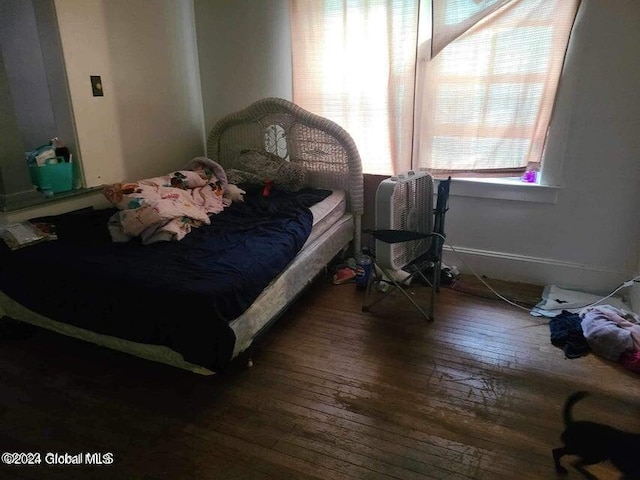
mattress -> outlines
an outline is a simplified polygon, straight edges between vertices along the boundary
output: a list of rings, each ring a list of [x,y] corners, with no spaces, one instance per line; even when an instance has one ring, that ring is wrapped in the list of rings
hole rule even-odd
[[[313,217],[313,226],[310,234],[302,249],[310,245],[333,225],[345,214],[346,208],[346,196],[344,190],[334,190],[330,196],[310,207]]]
[[[250,346],[256,334],[262,330],[284,306],[292,302],[303,289],[312,282],[315,277],[339,251],[353,239],[353,217],[350,213],[346,213],[326,231],[311,244],[301,250],[288,268],[275,279],[258,297],[252,306],[239,317],[231,322],[230,327],[234,332],[236,339],[233,355],[235,357]]]
[[[278,315],[314,278],[324,267],[353,237],[353,216],[345,212],[346,201],[344,192],[336,191],[322,201],[312,206],[313,227],[308,240],[286,270],[273,280],[244,314],[232,321],[229,325],[236,336],[233,355],[235,357],[250,346],[257,333]],[[214,373],[198,365],[186,362],[182,355],[164,346],[152,345],[126,340],[113,336],[98,334],[92,331],[50,319],[29,310],[0,291],[0,315],[7,315],[57,332],[128,353],[143,358],[168,364],[202,374]]]
[[[311,232],[303,247],[289,267],[275,279],[270,284],[260,295],[251,307],[239,317],[232,321],[230,325],[236,337],[236,341],[233,356],[236,356],[247,348],[252,342],[256,332],[260,331],[278,311],[278,306],[289,299],[297,284],[302,284],[301,291],[328,262],[342,246],[346,245],[351,239],[344,236],[344,231],[352,230],[353,219],[351,215],[346,213],[346,196],[344,191],[335,189],[330,196],[310,207],[313,217],[313,224]],[[337,230],[341,232],[337,237],[338,246],[335,240],[323,246],[319,240],[329,231],[330,238],[333,230]],[[313,275],[309,276],[309,268]],[[328,252],[327,248],[334,253]]]

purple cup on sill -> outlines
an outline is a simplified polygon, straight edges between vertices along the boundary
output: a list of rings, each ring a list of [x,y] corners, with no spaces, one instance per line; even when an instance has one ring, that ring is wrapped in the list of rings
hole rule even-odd
[[[537,172],[532,170],[533,171],[526,171],[521,178],[521,181],[527,183],[536,183],[537,179]]]

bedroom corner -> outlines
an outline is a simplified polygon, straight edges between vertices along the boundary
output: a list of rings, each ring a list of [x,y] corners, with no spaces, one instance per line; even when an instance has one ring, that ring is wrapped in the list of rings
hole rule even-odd
[[[582,0],[547,134],[541,185],[481,178],[442,182],[420,172],[432,190],[408,191],[382,204],[407,225],[379,227],[377,189],[390,175],[364,173],[366,160],[352,132],[333,119],[293,103],[293,50],[290,9],[324,10],[335,27],[343,14],[365,22],[364,4],[376,11],[373,37],[399,26],[390,12],[447,0],[0,0],[0,14],[19,11],[56,21],[39,32],[39,92],[51,88],[43,117],[46,130],[61,128],[82,163],[82,187],[29,207],[0,212],[0,478],[173,480],[178,479],[294,479],[533,480],[558,477],[563,407],[587,391],[592,393],[576,410],[577,417],[640,433],[640,339],[616,359],[589,348],[581,321],[596,303],[564,300],[559,287],[613,301],[603,296],[640,273],[640,95],[640,0]],[[9,88],[8,61],[0,47],[0,201],[36,195],[23,160],[24,131]],[[384,255],[373,236],[399,233],[447,240],[393,269],[403,288],[376,266]],[[461,7],[561,5],[565,0],[454,1]],[[620,479],[614,462],[585,466],[594,479]],[[617,291],[640,314],[640,281]],[[100,75],[105,96],[93,96],[90,76]],[[546,30],[538,9],[524,27]],[[424,232],[410,232],[418,217],[434,221]],[[505,66],[519,68],[529,60],[506,54]],[[50,235],[27,237],[16,221]],[[473,110],[464,95],[453,93],[462,110]],[[421,214],[408,200],[430,198]],[[334,73],[353,81],[342,62]],[[340,94],[335,107],[352,114]],[[474,65],[477,54],[453,66]],[[30,144],[44,135],[30,128]],[[338,50],[348,48],[332,31]],[[548,313],[540,308],[540,299],[549,300]],[[59,37],[59,49],[51,48],[51,37]],[[640,315],[631,334],[640,335]],[[434,309],[425,316],[416,305]],[[552,324],[560,325],[561,345]],[[367,40],[357,27],[348,31]],[[309,74],[311,86],[322,76]],[[497,83],[508,80],[491,72]]]

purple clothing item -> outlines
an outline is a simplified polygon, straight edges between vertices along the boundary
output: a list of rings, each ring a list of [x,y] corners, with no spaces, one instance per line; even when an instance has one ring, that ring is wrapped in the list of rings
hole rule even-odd
[[[631,331],[618,325],[613,318],[622,317],[635,323],[639,322],[635,315],[608,305],[603,306],[591,307],[584,310],[580,313],[582,320],[581,324],[584,336],[589,344],[590,348],[596,353],[607,359],[614,361],[618,361],[621,355],[625,352],[634,350],[634,344]]]

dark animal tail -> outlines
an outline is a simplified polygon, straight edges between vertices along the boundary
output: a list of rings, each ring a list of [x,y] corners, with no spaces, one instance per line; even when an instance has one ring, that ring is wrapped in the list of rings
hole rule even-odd
[[[564,408],[563,415],[565,426],[567,426],[573,422],[571,411],[574,404],[588,395],[588,392],[584,391],[580,391],[572,394],[566,400]]]

